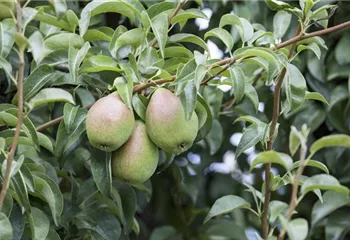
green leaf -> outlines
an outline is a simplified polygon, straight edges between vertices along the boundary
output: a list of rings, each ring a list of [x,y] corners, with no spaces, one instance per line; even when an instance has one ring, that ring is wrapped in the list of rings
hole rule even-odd
[[[8,81],[9,86],[11,84],[11,80],[15,82],[15,78],[12,75],[12,65],[5,59],[1,57],[0,58],[0,69],[3,69],[5,71]]]
[[[205,236],[209,238],[210,239],[220,239],[241,240],[248,240],[248,239],[243,226],[238,225],[234,220],[226,219],[216,219],[218,220],[213,220],[206,224],[201,232],[205,234]]]
[[[311,225],[313,229],[317,224],[321,220],[328,215],[338,209],[346,205],[350,204],[350,200],[348,196],[346,196],[343,194],[331,191],[328,191],[323,194],[323,201],[318,200],[314,205],[312,209],[311,220],[312,218]]]
[[[67,102],[64,106],[63,113],[63,118],[65,126],[67,133],[70,133],[72,130],[75,118],[79,109],[79,106],[73,106],[72,104],[68,103]]]
[[[125,234],[129,233],[132,229],[134,216],[136,211],[136,206],[137,201],[135,192],[133,188],[128,184],[113,180],[113,188],[117,190],[120,195],[123,212],[123,214],[125,218],[124,228],[124,232]]]
[[[1,41],[0,48],[0,57],[6,59],[11,50],[14,43],[14,36],[16,32],[16,26],[13,20],[14,19],[5,19],[0,22],[0,43]]]
[[[213,122],[213,118],[212,113],[209,106],[202,96],[198,94],[197,96],[197,100],[204,108],[206,112],[207,116],[206,122],[204,124],[199,130],[196,137],[195,142],[196,142],[205,138],[210,132],[212,128]],[[222,141],[222,139],[220,136],[219,140]],[[211,138],[213,138],[212,136]],[[210,143],[209,145],[211,145]],[[213,150],[215,150],[214,148]]]
[[[264,138],[263,124],[264,125],[266,125],[266,123],[263,123],[259,125],[251,125],[247,128],[244,131],[236,150],[236,159],[246,150],[254,146],[260,141]]]
[[[72,45],[69,46],[68,59],[69,72],[70,72],[71,79],[74,83],[77,80],[79,67],[85,57],[87,53],[90,48],[90,43],[88,42],[86,42],[81,49],[77,51]]]
[[[242,198],[238,196],[231,195],[227,195],[216,200],[209,212],[204,221],[204,224],[214,217],[230,213],[236,209],[242,208],[246,208],[249,209],[250,205],[247,201]]]
[[[10,176],[11,178],[16,174],[17,174],[22,165],[24,160],[24,156],[22,155],[20,155],[16,161],[14,160],[13,159],[10,172]],[[7,166],[7,159],[3,162],[1,171],[3,176],[5,176],[5,174]]]
[[[193,114],[196,104],[197,98],[197,94],[196,87],[193,81],[187,83],[185,89],[184,87],[184,91],[180,94],[180,98],[185,114],[185,118],[186,120],[190,120]]]
[[[301,145],[301,141],[304,141],[305,143],[305,140],[301,133],[293,126],[291,126],[291,130],[289,136],[289,149],[291,153],[292,157],[296,153],[300,146]]]
[[[318,161],[313,160],[309,159],[310,160],[306,160],[304,164],[306,165],[304,166],[308,166],[315,167],[321,170],[327,174],[329,174],[329,171],[326,165]],[[298,162],[295,162],[291,168],[291,170],[297,169],[300,165],[300,161],[296,161]]]
[[[39,172],[33,172],[33,176],[35,188],[35,192],[34,195],[38,197],[47,202],[50,208],[52,215],[54,223],[55,221],[56,226],[59,226],[59,219],[62,213],[63,209],[63,197],[59,187],[57,183],[50,178],[44,174]]]
[[[312,100],[317,100],[324,103],[328,105],[329,104],[327,100],[325,99],[323,95],[317,92],[310,92],[306,91],[305,99]]]
[[[303,17],[303,11],[297,8],[290,5],[289,4],[282,1],[274,0],[265,0],[265,2],[268,6],[270,9],[275,10],[283,10],[291,13],[298,17],[301,20]]]
[[[233,86],[233,92],[235,97],[235,101],[238,103],[239,102],[243,99],[245,92],[245,84],[246,84],[245,80],[245,76],[241,68],[237,66],[235,67],[233,67],[229,68],[230,76]]]
[[[122,70],[118,67],[118,63],[113,59],[110,57],[102,55],[97,55],[99,56],[92,56],[85,60],[80,68],[79,73],[93,73],[97,72],[106,71],[121,72]]]
[[[34,96],[48,83],[49,83],[53,76],[53,70],[50,66],[46,65],[41,65],[32,72],[26,80],[23,85],[23,97],[25,101],[29,100]],[[12,101],[12,104],[17,104],[18,98],[17,94],[16,94]]]
[[[29,202],[28,193],[24,178],[20,170],[18,173],[19,174],[14,175],[11,180],[9,189],[12,196],[16,201],[22,207],[27,210],[29,210],[30,206]]]
[[[205,39],[207,39],[209,37],[215,37],[221,40],[225,45],[229,51],[233,48],[234,42],[232,37],[230,33],[224,29],[220,28],[214,28],[209,31],[205,33],[204,38]]]
[[[168,36],[168,15],[164,13],[162,13],[158,15],[153,19],[152,20],[152,29],[157,41],[162,57],[164,58],[164,50],[165,46]]]
[[[157,2],[153,4],[146,10],[148,14],[151,19],[158,15],[159,14],[166,11],[170,10],[175,9],[176,5],[175,2],[161,1],[162,2]]]
[[[287,154],[273,151],[267,151],[263,152],[260,152],[255,158],[252,162],[250,167],[250,171],[255,168],[258,164],[273,163],[279,164],[280,165],[284,167],[287,171],[290,170],[293,164],[293,162],[292,158],[288,155]]]
[[[11,224],[9,220],[5,214],[1,212],[0,213],[0,239],[7,240],[12,240],[13,234],[13,232]]]
[[[141,119],[145,121],[146,106],[145,105],[141,100],[140,97],[140,95],[136,94],[132,96],[132,102],[133,108],[137,114]]]
[[[39,209],[35,207],[31,207],[31,211],[32,212],[28,213],[28,218],[30,227],[32,234],[32,239],[46,239],[47,236],[49,232],[50,223],[48,218],[44,212]]]
[[[255,125],[257,125],[261,123],[261,121],[255,117],[248,115],[244,116],[242,116],[237,118],[233,123],[240,122],[238,121],[243,121],[251,123]]]
[[[300,218],[294,219],[293,220],[289,222],[281,215],[280,214],[279,218],[283,227],[284,228],[285,228],[290,239],[291,240],[305,240],[308,234],[308,222],[304,219]]]
[[[349,56],[350,52],[350,47],[349,49],[350,41],[350,34],[344,34],[340,39],[335,48],[335,58],[339,65],[342,65],[349,64],[350,62],[349,58],[346,56]]]
[[[193,80],[195,74],[194,69],[196,69],[196,66],[195,59],[193,58],[186,63],[181,70],[178,70],[177,73],[176,78],[173,84],[177,86],[175,93],[177,96],[181,94],[181,93],[184,89],[185,85],[177,85],[175,84],[182,83],[186,83]]]
[[[52,153],[54,153],[53,144],[49,138],[44,134],[39,132],[37,132],[38,137],[39,145],[50,151]]]
[[[12,240],[21,240],[22,238],[23,233],[25,225],[25,222],[21,207],[15,204],[12,210],[11,215],[9,219],[11,223],[13,232],[13,236]]]
[[[122,54],[123,47],[131,46],[135,49],[139,47],[144,42],[145,38],[145,33],[144,29],[140,28],[137,28],[130,30],[123,33],[119,36],[117,38],[114,43],[113,39],[114,35],[110,44],[110,50],[111,54],[113,57],[122,58],[127,57],[129,53]]]
[[[58,18],[50,14],[44,12],[44,8],[42,6],[37,12],[35,16],[35,20],[39,21],[43,27],[44,24],[47,28],[53,28],[57,31],[56,29],[59,28],[69,31],[73,31],[72,27],[66,21],[62,19],[58,19]]]
[[[47,53],[48,51],[49,50],[45,49],[44,43],[44,39],[40,31],[36,31],[28,38],[28,42],[30,46],[33,57],[37,65],[40,64],[41,61]]]
[[[269,219],[270,223],[274,223],[277,219],[279,215],[283,215],[287,210],[289,206],[287,203],[281,201],[275,200],[274,200],[270,202],[269,208],[269,212],[270,214]]]
[[[98,189],[101,193],[108,197],[112,196],[111,195],[112,181],[111,162],[111,153],[109,152],[100,151],[100,150],[93,148],[91,151],[91,158],[90,162],[92,175]]]
[[[348,195],[350,190],[346,187],[342,185],[341,186],[339,182],[335,177],[325,174],[320,174],[311,177],[306,180],[303,184],[301,188],[301,193],[304,195],[308,194],[307,193],[316,189],[325,190],[329,190],[341,193],[341,194]]]
[[[29,101],[29,104],[31,108],[35,108],[40,105],[55,102],[67,102],[73,104],[75,104],[74,100],[72,96],[68,91],[58,88],[47,88],[43,89],[37,94]]]
[[[311,50],[316,56],[320,61],[321,55],[321,50],[319,46],[315,43],[312,43],[308,45],[298,45],[297,50],[298,53],[302,52],[304,50]]]
[[[273,26],[274,32],[273,30],[274,38],[276,39],[280,39],[284,36],[288,29],[289,28],[292,16],[291,14],[282,10],[276,13],[273,20]]]
[[[210,155],[214,155],[220,148],[222,144],[224,135],[223,129],[220,122],[216,119],[215,118],[212,122],[212,126],[210,130],[210,131],[205,138],[209,146],[210,151]]]
[[[153,48],[146,48],[141,54],[138,60],[138,67],[141,73],[144,74],[151,74],[155,72],[156,70],[156,69],[153,65],[160,60],[159,55],[158,57],[157,51]]]
[[[288,108],[287,112],[293,111],[300,107],[304,101],[306,93],[306,82],[303,75],[302,74],[297,67],[292,64],[288,63],[286,67],[287,72],[285,77],[286,97],[287,95]]]
[[[199,90],[201,82],[202,82],[206,75],[208,70],[204,64],[200,64],[198,65],[197,66],[195,72],[194,80],[193,80],[195,84],[197,91]]]
[[[64,122],[61,122],[58,129],[57,134],[56,140],[55,155],[59,157],[65,161],[66,159],[62,157],[69,155],[69,154],[73,152],[78,146],[78,143],[82,140],[82,135],[85,131],[86,130],[85,126],[85,122],[87,111],[86,109],[79,109],[76,115],[74,123],[72,129],[71,133],[68,134],[65,128],[65,126]]]
[[[315,154],[318,151],[324,148],[329,147],[343,147],[350,148],[350,136],[343,134],[333,134],[335,135],[331,135],[323,137],[319,139],[312,144],[310,148],[310,154],[309,158]]]
[[[3,213],[8,217],[10,217],[13,207],[13,199],[11,195],[10,194],[6,194],[3,204],[1,211]]]
[[[131,109],[132,109],[132,92],[134,79],[136,79],[136,77],[133,71],[130,67],[123,67],[123,69],[126,75],[125,77],[117,77],[114,81],[113,85],[117,87],[118,93],[125,104]]]
[[[169,37],[169,41],[172,42],[186,42],[195,44],[201,47],[205,50],[208,51],[208,49],[206,43],[199,37],[193,34],[183,33],[178,33]]]
[[[246,42],[252,38],[254,30],[250,22],[243,18],[240,18],[234,14],[226,14],[222,16],[220,20],[219,27],[222,28],[227,25],[231,25],[237,27],[240,37],[243,42]]]
[[[192,8],[180,12],[171,19],[171,24],[174,25],[177,23],[186,21],[189,19],[198,18],[208,20],[207,16],[201,10]]]
[[[89,26],[91,18],[96,15],[103,13],[109,12],[113,12],[118,13],[127,17],[132,21],[135,21],[135,14],[137,13],[127,2],[111,0],[106,0],[104,1],[93,1],[87,4],[83,9],[81,13],[81,17],[79,21],[79,27],[80,35],[83,36],[86,32]]]
[[[106,27],[102,27],[95,29],[91,29],[87,30],[87,31],[83,37],[85,41],[93,42],[94,41],[105,41],[110,42],[114,33],[114,31],[112,28]]]
[[[64,49],[65,50],[69,48],[69,46],[80,49],[84,44],[84,42],[83,38],[78,35],[74,33],[68,33],[62,32],[57,34],[49,36],[44,42],[45,48],[52,51],[56,51],[60,49]]]

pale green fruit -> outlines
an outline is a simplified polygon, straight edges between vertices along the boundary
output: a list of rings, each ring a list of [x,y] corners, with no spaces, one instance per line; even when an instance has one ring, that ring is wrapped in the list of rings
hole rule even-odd
[[[197,101],[195,109],[196,115],[197,113],[199,129],[202,128],[206,121],[208,117],[208,116],[207,112],[205,108],[201,103]]]
[[[186,120],[184,110],[179,97],[175,96],[171,91],[163,88],[159,88],[153,94],[146,110],[146,125],[148,134],[154,143],[165,151],[171,153],[180,153],[185,151],[191,147],[196,137],[198,130],[198,119],[195,111],[191,116],[190,120]]]
[[[98,100],[90,109],[87,115],[86,124],[87,135],[90,142],[92,146],[101,150],[106,151],[113,151],[117,149],[121,146],[128,140],[132,133],[135,125],[135,121],[133,111],[128,108],[123,102],[117,93],[115,92],[111,94]]]
[[[11,18],[12,17],[11,12],[14,13],[15,11],[16,4],[16,0],[0,0],[0,20],[3,19],[7,18]]]
[[[157,147],[151,140],[148,136],[147,133],[145,124],[141,121],[136,121],[135,127],[133,132],[131,136],[127,142],[120,148],[113,152],[112,159],[112,170],[113,176],[119,179],[132,183],[142,183],[148,180],[154,173],[157,167],[159,158],[159,151]]]

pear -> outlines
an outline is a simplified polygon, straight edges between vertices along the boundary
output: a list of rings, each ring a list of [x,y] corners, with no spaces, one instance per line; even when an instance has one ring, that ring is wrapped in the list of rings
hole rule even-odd
[[[119,96],[117,92],[111,94],[98,100],[90,109],[87,115],[86,124],[87,135],[90,142],[92,146],[101,150],[106,151],[113,151],[117,149],[121,146],[128,140],[132,133],[135,125],[135,121],[133,111],[128,108],[123,102]]]
[[[0,20],[3,19],[7,18],[11,18],[13,16],[10,14],[15,12],[16,3],[16,0],[1,0],[0,3]]]
[[[185,113],[180,98],[176,96],[170,91],[163,88],[159,88],[154,93],[151,98],[146,111],[146,117],[145,117],[148,134],[154,143],[165,151],[171,153],[180,153],[185,151],[191,147],[196,137],[198,130],[198,119],[196,113],[194,112],[189,120],[185,120]]]
[[[208,117],[208,116],[207,112],[205,108],[201,103],[197,101],[195,109],[196,115],[197,113],[199,129],[202,128],[206,121]]]
[[[143,122],[138,120],[135,125],[134,131],[128,141],[120,148],[113,152],[112,157],[112,170],[113,176],[119,179],[132,183],[142,183],[149,179],[153,174],[157,168],[159,157],[159,151],[157,147],[151,140],[147,135],[146,126]]]

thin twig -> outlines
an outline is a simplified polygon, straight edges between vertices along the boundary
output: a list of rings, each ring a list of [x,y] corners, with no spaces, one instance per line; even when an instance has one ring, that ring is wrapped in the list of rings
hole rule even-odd
[[[348,21],[341,24],[328,28],[323,30],[317,31],[303,35],[300,35],[290,39],[277,45],[277,48],[282,48],[289,45],[297,42],[303,40],[313,37],[318,36],[324,35],[338,30],[344,28],[349,27],[350,25],[350,21]]]
[[[267,151],[272,150],[273,144],[273,137],[275,133],[278,120],[280,112],[280,94],[284,77],[286,73],[286,68],[283,68],[277,80],[274,93],[273,111],[270,129],[269,135],[269,139],[267,143]],[[268,217],[269,208],[271,195],[271,178],[270,174],[271,170],[271,163],[267,163],[265,166],[265,195],[264,200],[263,213],[261,219],[262,224],[263,238],[266,239],[268,235],[269,230]],[[288,59],[292,58],[295,48],[296,42],[289,48],[289,54]],[[299,36],[301,31],[301,27],[300,24],[295,35]]]
[[[23,90],[24,68],[24,46],[18,46],[19,50],[19,63],[17,83],[18,105],[18,109],[17,116],[18,120],[17,121],[15,133],[11,147],[10,151],[7,158],[7,164],[5,174],[2,185],[2,188],[0,194],[0,211],[3,205],[10,181],[11,176],[10,176],[12,165],[20,134],[23,118]],[[20,0],[16,1],[17,20],[16,22],[18,34],[22,34],[22,9],[20,4]]]
[[[221,74],[222,73],[226,71],[235,61],[232,61],[230,62],[224,67],[219,71],[213,75],[211,76],[207,79],[201,83],[201,85],[205,85],[210,81]]]
[[[292,183],[292,193],[291,195],[289,207],[287,213],[287,218],[286,216],[287,221],[290,221],[294,210],[295,210],[297,203],[297,198],[298,190],[300,179],[304,169],[305,165],[305,160],[307,151],[307,147],[305,142],[301,144],[300,153],[300,164],[296,174],[295,178]],[[283,227],[278,238],[278,240],[283,240],[285,235],[286,231]]]
[[[171,23],[171,21],[177,14],[182,8],[186,1],[187,0],[181,0],[175,9],[172,13],[169,18],[168,25],[172,24]],[[151,47],[155,47],[155,46],[157,43],[157,39],[154,39],[153,43],[152,41]]]

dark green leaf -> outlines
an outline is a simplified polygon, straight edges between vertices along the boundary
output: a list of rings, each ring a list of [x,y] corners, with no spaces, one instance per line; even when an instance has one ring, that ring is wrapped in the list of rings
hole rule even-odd
[[[94,148],[92,148],[91,151],[91,158],[90,163],[91,167],[92,175],[97,187],[101,193],[108,197],[112,196],[111,195],[112,180],[111,163],[111,153],[109,152],[104,152]]]
[[[50,224],[49,220],[44,212],[43,212],[39,209],[35,207],[31,207],[31,211],[28,215],[29,224],[31,229],[32,235],[32,239],[46,239],[47,236],[49,231]]]

